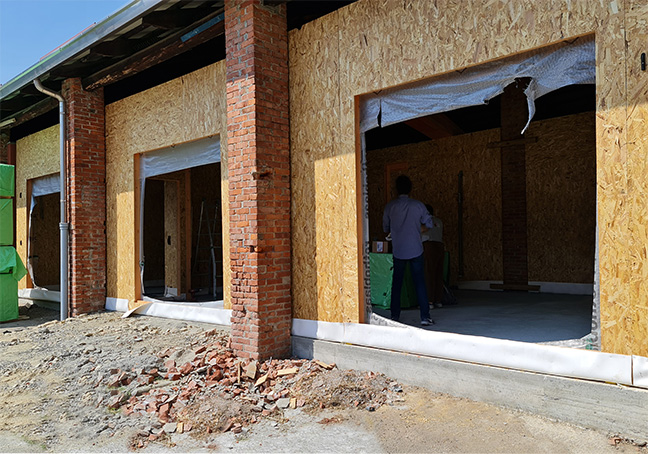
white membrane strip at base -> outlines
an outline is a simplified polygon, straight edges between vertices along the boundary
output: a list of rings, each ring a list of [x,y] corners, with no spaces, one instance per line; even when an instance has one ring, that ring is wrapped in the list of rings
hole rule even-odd
[[[18,289],[18,297],[23,298],[35,300],[49,301],[54,302],[60,302],[60,292],[44,289]]]
[[[648,388],[648,358],[639,356],[633,355],[633,385],[639,387]]]
[[[137,311],[136,314],[189,321],[209,323],[229,326],[231,323],[231,310],[218,307],[218,302],[208,303],[173,303],[160,301],[156,301]],[[106,310],[124,312],[128,311],[128,300],[117,298],[106,298]]]
[[[319,322],[294,319],[292,334],[299,336],[423,355],[487,365],[560,376],[632,385],[632,360],[630,356],[605,353],[595,351],[574,349],[450,333],[432,332],[410,327],[402,328],[361,324]],[[331,338],[326,337],[330,332]]]
[[[105,306],[106,310],[111,311],[125,312],[128,311],[128,300],[121,298],[107,297]]]

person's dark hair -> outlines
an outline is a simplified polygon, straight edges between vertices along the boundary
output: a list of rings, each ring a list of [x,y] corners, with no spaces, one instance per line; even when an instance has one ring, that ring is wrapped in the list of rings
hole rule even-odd
[[[406,195],[410,193],[412,188],[412,183],[408,176],[402,175],[400,175],[396,180],[396,189],[398,193],[398,195]]]
[[[434,215],[434,211],[433,207],[429,204],[425,204],[426,209],[428,210],[429,214],[433,216]]]

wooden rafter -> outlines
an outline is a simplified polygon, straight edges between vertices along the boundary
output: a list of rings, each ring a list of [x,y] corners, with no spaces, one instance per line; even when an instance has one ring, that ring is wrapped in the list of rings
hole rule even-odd
[[[405,124],[432,139],[437,139],[462,134],[464,131],[454,122],[447,116],[443,114],[437,114],[429,116],[422,117],[406,121]]]

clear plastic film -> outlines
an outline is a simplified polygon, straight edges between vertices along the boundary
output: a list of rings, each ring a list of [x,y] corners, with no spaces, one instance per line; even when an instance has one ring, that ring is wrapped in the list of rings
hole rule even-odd
[[[364,96],[360,107],[361,117],[360,121],[361,133],[379,126],[383,127],[420,117],[486,103],[503,92],[505,88],[519,78],[532,78],[525,92],[528,101],[529,113],[528,121],[522,132],[526,130],[535,112],[535,99],[562,87],[577,84],[595,84],[595,43],[593,37],[579,38],[572,43],[563,42],[534,52],[512,57],[503,61],[494,61],[439,77],[381,91]]]

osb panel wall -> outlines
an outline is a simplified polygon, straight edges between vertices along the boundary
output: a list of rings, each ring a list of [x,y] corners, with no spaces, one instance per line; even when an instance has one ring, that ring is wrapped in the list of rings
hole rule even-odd
[[[226,108],[225,63],[221,61],[171,81],[106,106],[107,184],[107,217],[108,263],[107,296],[134,299],[135,295],[136,251],[135,244],[134,155],[218,134],[222,144],[226,144]],[[221,155],[226,158],[226,146],[221,146]],[[228,203],[226,192],[223,198],[224,209]]]
[[[385,204],[385,190],[384,185],[385,165],[395,161],[408,163],[407,175],[413,180],[412,197],[431,205],[435,213],[444,223],[444,244],[450,255],[450,273],[452,282],[458,281],[458,207],[457,200],[459,171],[463,171],[463,209],[464,273],[463,280],[502,280],[501,193],[500,183],[501,167],[499,149],[487,149],[487,143],[499,141],[499,130],[490,130],[430,141],[371,151],[367,152],[367,172],[369,192],[369,212],[370,238],[383,238],[382,225],[382,216]]]
[[[597,33],[597,152],[599,168],[599,200],[606,212],[599,217],[606,243],[627,245],[627,235],[619,229],[627,210],[621,205],[623,185],[616,185],[619,175],[625,175],[625,99],[623,63],[625,11],[619,1],[593,2],[586,0],[536,2],[532,0],[513,2],[502,0],[449,0],[442,3],[420,0],[397,2],[389,0],[361,0],[291,32],[289,37],[291,94],[291,149],[293,200],[293,296],[295,317],[334,321],[357,321],[359,317],[359,259],[355,117],[354,97],[366,93],[478,64],[585,34]],[[626,265],[609,259],[619,257],[608,247],[601,254],[601,283],[610,291],[628,295],[621,285]],[[602,305],[615,305],[622,300],[607,293],[601,296]]]
[[[23,262],[27,263],[27,242],[28,214],[30,202],[27,198],[27,180],[56,173],[60,171],[59,144],[59,126],[56,125],[18,140],[16,144],[16,237],[17,249]],[[19,288],[26,288],[27,282],[26,278],[19,282]]]
[[[537,137],[539,141],[526,146],[527,187],[528,272],[530,281],[586,283],[593,283],[596,222],[596,153],[595,116],[593,112],[531,123],[527,137]]]
[[[166,287],[177,289],[178,294],[182,293],[180,273],[184,266],[185,262],[180,252],[180,244],[186,244],[182,240],[183,236],[180,231],[181,215],[179,211],[180,191],[179,182],[166,180],[164,183],[164,224],[165,240],[164,244],[165,256],[165,274],[164,279]],[[182,207],[186,206],[183,202]]]
[[[645,44],[648,39],[648,6],[645,1],[627,0],[628,12],[626,19],[627,47],[626,54],[627,68],[616,62],[617,76],[614,81],[613,91],[619,104],[610,102],[600,107],[608,107],[615,114],[596,124],[599,129],[598,140],[611,139],[615,133],[610,129],[622,122],[623,114],[627,115],[627,141],[621,140],[612,148],[599,151],[599,214],[601,310],[602,350],[648,356],[648,255],[646,247],[648,243],[648,163],[646,157],[648,146],[648,135],[645,128],[648,123],[648,80],[640,65],[641,54],[646,51]],[[627,83],[627,114],[618,97],[618,93],[622,92],[624,76]],[[623,48],[620,43],[606,62],[612,71],[616,63],[611,59],[614,55],[622,56]],[[622,128],[618,133],[623,134]]]

